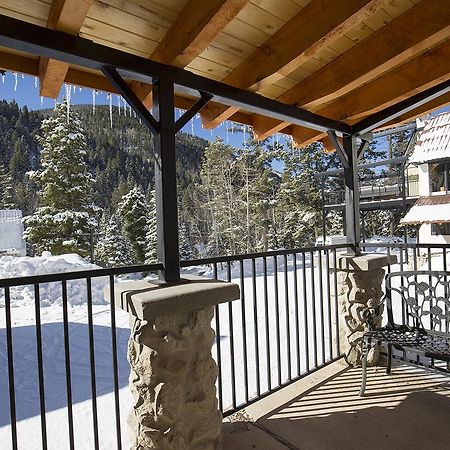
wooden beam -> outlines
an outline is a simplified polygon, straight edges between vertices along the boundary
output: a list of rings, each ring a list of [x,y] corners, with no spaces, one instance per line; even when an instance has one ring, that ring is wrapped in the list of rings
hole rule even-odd
[[[235,87],[257,90],[289,74],[314,55],[353,28],[362,21],[384,6],[389,0],[343,0],[331,2],[327,0],[313,0],[303,9],[226,77],[221,81]],[[214,117],[207,110],[203,112],[204,118],[203,123],[206,128],[214,128],[237,110],[233,108],[225,108]]]
[[[49,15],[47,26],[49,28],[65,32],[74,35],[78,35],[93,0],[54,0]],[[40,57],[39,63],[40,95],[53,98],[57,98],[66,75],[69,65],[60,61]]]
[[[365,117],[376,112],[449,79],[450,79],[450,41],[445,41],[444,43],[413,59],[356,90],[342,97],[332,104],[319,110],[318,114],[337,120],[342,120],[352,124]],[[323,133],[307,129],[303,132],[296,131],[298,136],[302,135],[305,139],[300,141],[296,139],[296,143],[301,146],[323,137]]]
[[[450,7],[440,0],[423,0],[364,40],[278,97],[277,100],[290,104],[295,104],[313,111],[319,109],[320,104],[335,99],[368,82],[412,57],[440,43],[450,35]],[[289,125],[274,119],[255,117],[254,130],[259,139],[263,139]]]
[[[250,0],[190,0],[183,9],[151,55],[149,59],[182,68],[186,66],[204,51],[217,35],[242,9]],[[147,107],[151,106],[152,100],[149,85],[134,81],[131,86],[135,92]]]

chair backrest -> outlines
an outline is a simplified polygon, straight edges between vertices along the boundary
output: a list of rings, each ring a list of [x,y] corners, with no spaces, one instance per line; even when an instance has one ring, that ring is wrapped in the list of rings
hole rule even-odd
[[[400,272],[392,272],[386,275],[385,284],[386,291],[385,298],[385,303],[387,311],[388,326],[396,327],[400,325],[404,325],[425,330],[433,330],[445,332],[449,332],[450,322],[450,272],[446,271],[402,271]]]

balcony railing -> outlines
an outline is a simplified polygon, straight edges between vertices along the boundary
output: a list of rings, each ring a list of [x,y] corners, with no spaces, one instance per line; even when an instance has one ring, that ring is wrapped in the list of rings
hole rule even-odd
[[[31,444],[46,448],[127,448],[128,442],[124,426],[132,399],[128,389],[128,364],[126,360],[126,348],[129,334],[127,313],[114,309],[114,284],[130,277],[142,277],[162,268],[157,264],[150,265],[43,275],[0,280],[0,353],[0,397],[3,403],[0,409],[0,448],[30,448]],[[220,371],[217,383],[220,408],[226,416],[341,357],[339,349],[338,311],[336,301],[337,277],[334,268],[338,254],[346,246],[326,246],[187,261],[182,262],[183,271],[239,283],[241,290],[241,300],[216,306],[212,326],[216,332],[216,341],[213,352]],[[398,265],[387,270],[419,269],[425,265],[436,270],[447,269],[447,255],[450,245],[400,244],[365,244],[366,251],[381,251],[398,255]],[[26,307],[16,307],[25,296],[31,300]],[[73,305],[73,295],[84,298],[80,305]],[[109,287],[109,298],[104,301],[103,295],[104,287]]]

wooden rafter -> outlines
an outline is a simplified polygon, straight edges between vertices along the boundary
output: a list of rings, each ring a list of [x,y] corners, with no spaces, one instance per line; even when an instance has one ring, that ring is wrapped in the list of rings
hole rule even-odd
[[[445,41],[444,43],[413,59],[356,90],[342,97],[332,104],[319,110],[318,114],[338,120],[343,120],[352,124],[364,117],[379,111],[417,93],[450,79],[450,41]],[[295,127],[294,138],[297,145],[302,146],[321,138],[323,134],[312,130]]]
[[[277,100],[315,111],[320,109],[320,104],[346,94],[356,88],[398,65],[417,54],[435,46],[450,35],[450,9],[446,3],[439,0],[424,0],[419,3],[337,58],[278,97]],[[263,139],[289,125],[274,119],[258,116],[254,117],[254,128],[255,134],[259,139]]]
[[[75,35],[78,35],[93,0],[54,0],[51,7],[46,27]],[[47,58],[39,58],[40,95],[53,98],[58,96],[68,70],[69,65],[60,61]]]
[[[149,59],[179,67],[185,67],[205,50],[217,35],[241,10],[250,0],[190,0],[184,8],[151,55]],[[148,108],[152,102],[151,93],[151,85],[138,82],[133,82],[131,86],[135,92]]]
[[[314,0],[303,9],[226,77],[222,81],[232,86],[257,90],[265,85],[285,76],[292,72],[308,59],[337,39],[386,4],[388,0],[343,0],[331,2],[324,0]],[[213,114],[206,107],[202,112],[202,120],[204,128],[213,128],[231,116],[237,109],[233,107],[227,107]]]

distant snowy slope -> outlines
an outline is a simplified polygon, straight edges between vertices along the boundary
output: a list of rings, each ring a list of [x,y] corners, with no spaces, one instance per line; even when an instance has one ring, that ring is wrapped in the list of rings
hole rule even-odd
[[[22,277],[36,275],[97,269],[100,267],[87,261],[77,254],[67,254],[56,256],[51,255],[49,252],[44,252],[42,256],[38,257],[20,257],[4,256],[0,257],[0,278],[5,278]],[[62,304],[62,285],[60,281],[55,283],[48,283],[40,285],[40,300],[41,306],[48,306],[52,304]],[[87,302],[87,284],[85,279],[67,281],[68,301],[71,305],[79,305]],[[34,304],[34,286],[23,286],[11,288],[11,302],[14,307]],[[94,304],[100,304],[105,303],[103,292],[103,288],[108,282],[107,277],[101,277],[92,279],[92,298]],[[0,292],[0,307],[4,305],[4,292]]]

